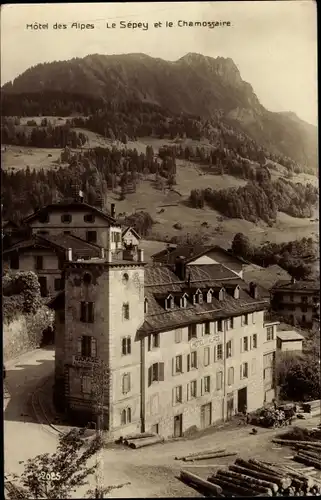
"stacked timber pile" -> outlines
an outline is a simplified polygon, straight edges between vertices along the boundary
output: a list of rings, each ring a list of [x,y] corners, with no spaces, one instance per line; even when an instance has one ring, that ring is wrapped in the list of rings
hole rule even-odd
[[[297,451],[293,458],[296,461],[315,468],[316,469],[321,470],[321,429],[317,428],[315,429],[295,428],[291,431],[280,435],[280,438],[275,438],[271,441],[277,444],[291,447]]]
[[[321,401],[319,400],[315,400],[307,403],[302,403],[302,408],[304,413],[308,413],[312,415],[310,416],[315,416],[320,414],[321,412]]]
[[[228,452],[227,453],[225,449],[209,449],[211,450],[207,450],[200,452],[198,452],[179,457],[175,457],[175,460],[181,460],[187,462],[191,462],[203,460],[233,456],[237,454],[236,452]]]
[[[164,442],[164,438],[154,433],[149,433],[145,432],[147,433],[132,434],[124,437],[120,437],[117,443],[121,443],[133,449],[136,449],[154,444]]]
[[[192,486],[200,488],[211,496],[226,497],[249,496],[301,496],[303,495],[312,496],[321,494],[321,484],[312,478],[280,465],[275,466],[255,459],[246,460],[236,459],[235,463],[226,469],[221,469],[217,470],[216,474],[210,476],[205,480],[184,470],[181,471],[181,479]]]

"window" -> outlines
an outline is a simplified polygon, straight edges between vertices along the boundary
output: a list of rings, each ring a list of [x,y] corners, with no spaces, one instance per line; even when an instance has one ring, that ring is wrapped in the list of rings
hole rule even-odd
[[[63,289],[63,280],[60,278],[56,278],[54,281],[54,287],[55,291],[59,291]]]
[[[112,242],[116,243],[120,242],[121,238],[120,237],[120,233],[118,232],[113,231],[111,234],[112,240]]]
[[[41,230],[37,231],[37,234],[42,235],[45,236],[43,235],[48,235],[49,233],[49,232],[44,230]]]
[[[232,340],[231,340],[226,343],[226,358],[228,358],[232,357]]]
[[[304,315],[302,315],[302,322],[305,323],[306,321],[306,316]]]
[[[148,351],[150,351],[155,348],[159,348],[160,346],[160,334],[158,333],[154,333],[156,334],[150,334],[148,337]]]
[[[97,355],[97,342],[95,338],[91,336],[87,335],[83,335],[83,336],[78,338],[78,355],[85,356],[83,357],[95,358]]]
[[[146,297],[144,300],[144,314],[147,314],[148,312],[148,300]]]
[[[223,320],[218,320],[217,324],[218,326],[218,332],[223,332]]]
[[[207,303],[211,303],[212,301],[212,294],[213,296],[212,290],[209,290],[207,293]]]
[[[64,233],[62,234],[68,234],[66,235],[71,234],[71,231],[67,230],[66,230],[62,232]]]
[[[35,256],[35,266],[36,270],[43,270],[43,256]]]
[[[240,375],[241,379],[248,378],[248,364],[246,361],[244,364],[243,362],[240,368]]]
[[[248,325],[248,314],[244,314],[243,316],[242,314],[242,325]]]
[[[58,258],[58,267],[61,271],[62,270],[64,265],[65,259],[66,258],[62,255],[59,255]]]
[[[81,322],[92,323],[94,322],[94,303],[92,302],[81,302],[81,306],[80,319]]]
[[[222,360],[223,358],[223,346],[222,344],[218,344],[217,347],[216,353],[217,353],[216,359],[218,360]]]
[[[95,231],[87,231],[86,234],[86,238],[87,242],[92,243],[96,243],[97,241],[97,232]]]
[[[164,381],[164,363],[155,363],[149,367],[148,374],[148,385],[150,386],[153,382],[158,381]]]
[[[188,338],[189,342],[192,338],[197,338],[197,333],[196,324],[193,324],[188,326]]]
[[[131,423],[131,408],[125,408],[127,409],[123,409],[121,413],[121,424],[124,425]]]
[[[176,329],[175,332],[175,343],[180,343],[182,340],[182,329]]]
[[[92,388],[92,384],[91,377],[87,376],[82,376],[81,379],[81,392],[84,394],[91,394]]]
[[[267,341],[275,340],[274,339],[274,334],[273,327],[268,327],[267,330]]]
[[[219,301],[221,301],[225,300],[225,290],[223,287],[221,290],[220,288],[219,295]]]
[[[38,278],[38,279],[40,287],[40,293],[42,297],[46,297],[48,296],[47,281],[47,277],[43,276],[39,277]]]
[[[129,303],[127,302],[128,303],[123,303],[122,310],[122,315],[124,320],[128,320],[130,319],[129,310]]]
[[[203,385],[204,389],[204,393],[210,393],[210,376],[205,376],[204,379]]]
[[[229,367],[228,372],[228,385],[230,386],[234,384],[234,367]]]
[[[183,372],[183,366],[182,355],[179,355],[174,358],[173,374],[179,374]]]
[[[19,254],[17,252],[13,252],[10,256],[10,268],[16,270],[20,269],[19,268]]]
[[[169,296],[165,299],[165,308],[166,310],[171,309],[175,308],[174,307],[174,300],[172,296],[171,295]]]
[[[44,223],[49,223],[49,214],[45,212],[44,212],[39,215],[39,222]]]
[[[220,371],[218,373],[217,371],[216,378],[216,388],[217,390],[221,390],[223,386],[223,373],[224,372]]]
[[[181,385],[174,388],[174,402],[175,404],[180,403],[182,403],[182,387]]]
[[[180,300],[180,307],[182,308],[186,308],[187,306],[187,300],[185,295],[183,295]]]
[[[205,322],[204,327],[204,329],[205,335],[209,335],[210,333],[210,322]]]
[[[187,355],[187,371],[190,371],[190,369],[195,368],[197,368],[197,353],[198,352],[194,351]]]
[[[197,396],[197,381],[195,380],[193,381],[191,381],[190,386],[190,394],[191,398],[196,398]]]
[[[62,214],[61,217],[61,222],[64,223],[71,223],[72,219],[72,216],[69,214]]]
[[[204,366],[208,366],[210,363],[210,349],[209,347],[205,347],[204,350]]]
[[[127,355],[131,354],[131,338],[129,337],[124,337],[122,340],[122,355]]]
[[[256,359],[253,358],[251,362],[251,375],[255,375],[256,373]]]
[[[235,287],[235,288],[233,292],[233,296],[235,299],[239,299],[240,293],[240,287],[239,286]]]
[[[227,330],[233,329],[234,327],[234,318],[229,318],[227,321]]]
[[[257,334],[253,334],[252,343],[253,349],[256,349],[257,347]]]
[[[241,352],[247,352],[249,349],[249,345],[248,338],[247,336],[243,338],[243,344],[242,342],[243,351]]]
[[[294,297],[292,293],[289,297],[290,297],[290,301],[293,302],[294,301]]]
[[[94,214],[85,214],[84,217],[84,222],[91,223],[95,222],[95,218]]]
[[[200,292],[198,295],[198,302],[199,304],[203,304],[203,294]]]
[[[301,310],[304,314],[305,313],[308,311],[308,307],[306,306],[301,306]]]
[[[308,304],[308,297],[304,296],[302,298],[302,302],[306,304],[307,302]]]
[[[122,392],[123,394],[127,394],[131,389],[131,382],[130,373],[124,373],[122,377]]]

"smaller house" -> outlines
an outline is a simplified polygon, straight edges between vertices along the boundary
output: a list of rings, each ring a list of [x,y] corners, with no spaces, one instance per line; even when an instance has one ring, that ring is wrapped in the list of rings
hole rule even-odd
[[[129,247],[129,246],[134,247],[138,247],[139,243],[141,239],[140,235],[138,234],[134,228],[130,227],[125,227],[122,231],[122,241],[124,245],[124,246]]]
[[[289,351],[302,352],[303,346],[303,342],[304,338],[301,334],[296,331],[292,330],[286,331],[277,331],[277,349],[282,352]]]

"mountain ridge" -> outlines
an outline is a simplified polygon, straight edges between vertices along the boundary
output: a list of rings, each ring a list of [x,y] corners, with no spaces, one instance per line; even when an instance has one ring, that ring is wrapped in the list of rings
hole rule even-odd
[[[231,58],[218,57],[214,58],[191,52],[184,55],[176,61],[168,61],[140,53],[115,55],[93,54],[80,58],[39,64],[30,68],[13,80],[2,87],[2,94],[16,95],[29,92],[35,95],[48,91],[59,91],[68,94],[81,94],[115,102],[137,101],[151,103],[175,113],[183,113],[199,116],[205,120],[217,116],[234,128],[247,134],[264,147],[291,158],[300,163],[317,167],[317,128],[301,119],[291,112],[271,112],[261,104],[250,83],[244,81],[236,64]]]

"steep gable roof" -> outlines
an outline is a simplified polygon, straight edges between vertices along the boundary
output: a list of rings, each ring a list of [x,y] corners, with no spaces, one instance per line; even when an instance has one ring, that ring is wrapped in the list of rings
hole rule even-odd
[[[131,231],[137,239],[141,239],[141,237],[136,231],[133,227],[129,226],[125,228],[122,231],[122,236],[124,237],[127,233],[127,232]]]
[[[32,214],[23,219],[22,223],[29,223],[32,221],[36,220],[43,214],[54,211],[67,210],[71,211],[86,210],[99,216],[103,218],[111,224],[113,225],[117,225],[116,220],[108,214],[100,210],[99,209],[84,202],[60,202],[62,203],[57,203],[46,205],[48,206],[43,207],[36,211]]]

